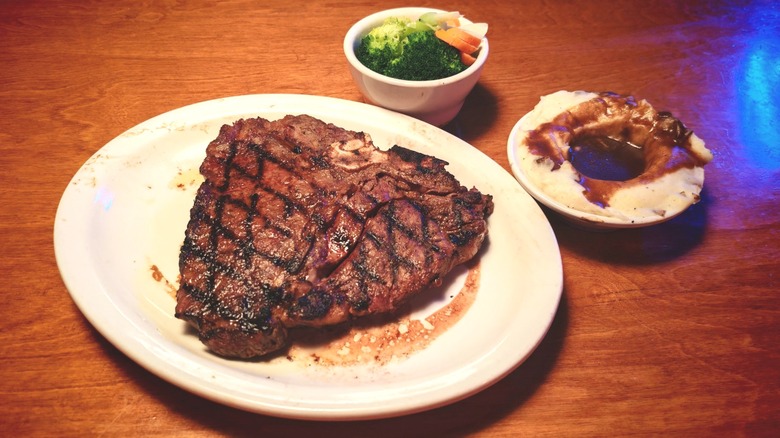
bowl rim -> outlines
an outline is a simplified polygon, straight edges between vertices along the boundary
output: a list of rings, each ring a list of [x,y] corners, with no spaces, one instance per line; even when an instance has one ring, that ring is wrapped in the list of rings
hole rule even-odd
[[[441,9],[426,7],[401,7],[378,11],[360,19],[349,28],[343,40],[343,49],[349,64],[360,73],[371,78],[388,84],[412,88],[425,88],[455,83],[465,79],[481,70],[485,63],[489,52],[489,45],[487,37],[483,37],[475,63],[459,73],[445,78],[430,80],[407,80],[394,78],[383,75],[368,68],[359,61],[355,54],[355,49],[361,38],[385,19],[394,16],[401,16],[415,19],[427,12],[449,12]],[[462,16],[461,21],[468,24],[473,22]]]

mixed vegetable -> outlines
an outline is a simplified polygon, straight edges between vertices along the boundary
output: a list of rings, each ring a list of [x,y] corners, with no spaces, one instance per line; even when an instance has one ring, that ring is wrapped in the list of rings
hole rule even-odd
[[[457,12],[431,13],[422,14],[417,21],[402,17],[392,17],[387,19],[379,26],[371,30],[361,41],[355,53],[358,60],[372,70],[393,78],[409,80],[432,80],[452,76],[464,70],[475,62],[481,42],[487,31],[487,23],[460,24],[461,15]]]

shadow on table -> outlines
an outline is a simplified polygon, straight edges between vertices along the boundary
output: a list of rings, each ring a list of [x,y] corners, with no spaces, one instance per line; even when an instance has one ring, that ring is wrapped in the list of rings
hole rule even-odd
[[[497,111],[497,101],[495,95],[488,89],[478,82],[467,98],[462,109],[453,121],[442,127],[442,129],[469,143],[474,139],[491,129],[496,119]]]
[[[692,206],[675,218],[657,225],[640,228],[601,232],[584,230],[571,225],[556,214],[545,209],[545,213],[553,226],[560,246],[592,259],[608,263],[625,265],[629,264],[638,265],[660,263],[676,259],[698,246],[705,237],[707,226],[707,209],[713,201],[704,190],[699,203]]]

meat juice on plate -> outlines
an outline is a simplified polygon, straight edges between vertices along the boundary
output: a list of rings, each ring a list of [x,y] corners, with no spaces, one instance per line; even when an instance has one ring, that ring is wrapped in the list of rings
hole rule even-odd
[[[458,276],[465,276],[460,290],[454,290],[457,286],[436,288],[424,293],[422,299],[428,296],[443,298],[447,303],[430,313],[415,311],[414,299],[406,312],[393,316],[378,316],[373,318],[361,319],[339,327],[312,329],[304,329],[292,334],[292,344],[286,356],[289,360],[322,365],[384,364],[394,360],[402,359],[422,350],[461,319],[475,300],[479,286],[480,269],[477,264]]]

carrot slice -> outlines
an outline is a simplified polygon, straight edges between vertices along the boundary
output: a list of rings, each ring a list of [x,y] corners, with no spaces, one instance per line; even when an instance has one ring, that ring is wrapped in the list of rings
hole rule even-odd
[[[473,56],[469,54],[462,52],[460,52],[460,57],[461,61],[464,65],[469,66],[475,63],[477,59]]]
[[[435,31],[435,35],[440,39],[464,53],[471,54],[477,51],[479,44],[475,45],[468,42],[460,38],[458,32],[452,32],[453,30],[457,30],[457,28],[450,28],[446,30],[440,29]],[[459,31],[464,33],[463,31]]]
[[[481,43],[481,39],[462,29],[458,27],[454,27],[447,30],[447,32],[451,34],[455,37],[474,47],[478,47]]]
[[[453,37],[444,29],[437,29],[435,32],[435,36],[446,43],[451,45],[452,40],[453,42]]]

